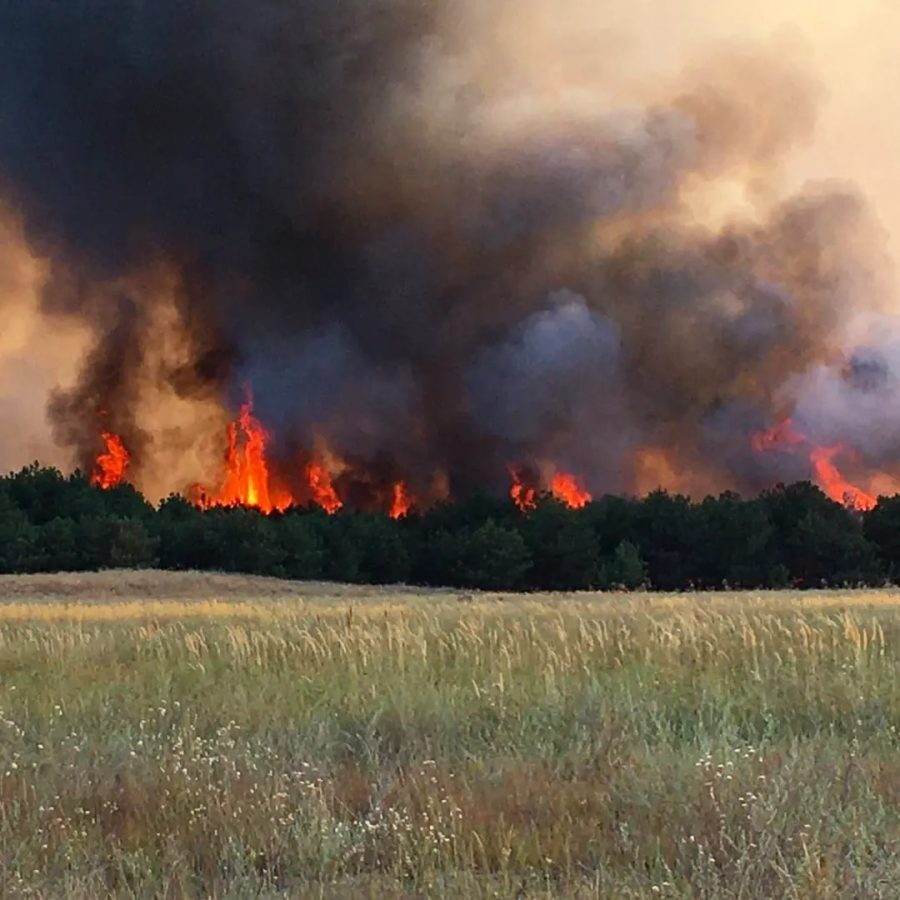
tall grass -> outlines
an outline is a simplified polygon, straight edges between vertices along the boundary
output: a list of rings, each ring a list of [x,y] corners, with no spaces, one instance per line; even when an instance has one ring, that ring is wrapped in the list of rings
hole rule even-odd
[[[406,897],[900,897],[900,598],[890,593],[519,598],[363,593],[326,600],[58,602],[0,604],[0,897],[245,897],[249,896]]]

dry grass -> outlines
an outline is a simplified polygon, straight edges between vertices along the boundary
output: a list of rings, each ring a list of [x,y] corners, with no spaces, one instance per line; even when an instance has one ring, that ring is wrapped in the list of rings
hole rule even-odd
[[[118,573],[0,578],[0,896],[27,897],[321,897],[900,897],[900,595],[889,592],[790,594],[511,596],[340,587],[188,573]]]

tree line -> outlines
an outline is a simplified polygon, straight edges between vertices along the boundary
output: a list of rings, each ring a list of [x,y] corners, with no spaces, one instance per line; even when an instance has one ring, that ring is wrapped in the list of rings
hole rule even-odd
[[[575,511],[546,495],[526,514],[509,499],[480,493],[393,521],[384,514],[344,510],[332,516],[317,508],[297,508],[269,516],[245,507],[201,509],[175,494],[154,507],[129,484],[102,491],[78,473],[69,476],[35,464],[0,479],[0,571],[7,573],[93,570],[118,567],[216,570],[291,578],[366,583],[402,583],[497,590],[655,589],[664,591],[720,589],[881,585],[900,575],[900,497],[881,498],[872,511],[862,514],[844,508],[807,482],[779,486],[749,500],[730,493],[697,501],[658,490],[641,499],[607,496]]]

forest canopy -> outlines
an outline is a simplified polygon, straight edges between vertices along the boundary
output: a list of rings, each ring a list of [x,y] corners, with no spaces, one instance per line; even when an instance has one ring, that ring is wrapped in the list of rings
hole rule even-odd
[[[394,520],[385,514],[344,509],[332,516],[317,507],[291,509],[270,515],[242,506],[201,509],[176,494],[153,506],[129,484],[103,490],[79,473],[69,475],[35,464],[0,479],[0,571],[7,573],[92,570],[121,567],[216,570],[299,579],[381,584],[402,583],[490,590],[596,590],[654,588],[661,591],[874,585],[889,583],[900,571],[900,497],[881,497],[874,509],[864,513],[845,508],[809,482],[781,485],[749,500],[730,492],[698,501],[659,490],[640,499],[609,495],[572,510],[549,495],[540,497],[534,509],[522,512],[511,499],[478,493]]]

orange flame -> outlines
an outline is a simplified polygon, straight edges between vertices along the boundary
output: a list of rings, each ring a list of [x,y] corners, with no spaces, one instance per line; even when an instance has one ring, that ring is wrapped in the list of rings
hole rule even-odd
[[[834,458],[843,451],[852,454],[840,445],[833,447],[814,448],[809,455],[818,484],[830,498],[858,511],[867,511],[873,509],[877,504],[876,498],[844,479],[834,462]]]
[[[392,519],[400,519],[407,515],[413,503],[413,500],[407,488],[406,484],[402,480],[393,484],[393,497],[389,514]]]
[[[510,488],[510,496],[518,508],[523,512],[527,512],[536,508],[537,504],[537,491],[533,486],[527,485],[522,481],[521,475],[517,469],[510,467],[509,472],[512,479],[512,484]]]
[[[292,504],[293,498],[284,491],[276,492],[270,486],[270,478],[266,455],[269,436],[260,422],[253,415],[253,400],[248,391],[247,401],[242,405],[238,418],[228,426],[225,465],[225,476],[223,486],[218,493],[212,494],[200,488],[195,489],[197,502],[204,507],[225,506],[243,506],[256,508],[267,514],[277,510],[283,510]]]
[[[803,448],[808,454],[813,476],[816,483],[829,498],[857,511],[867,511],[877,506],[877,499],[869,493],[847,481],[837,467],[835,460],[837,456],[843,455],[852,459],[856,456],[855,451],[841,444],[828,447],[812,446],[807,437],[795,429],[791,418],[786,418],[770,430],[752,435],[752,445],[755,452],[762,453],[778,449],[786,449],[795,450]]]
[[[335,514],[344,506],[335,489],[330,474],[324,466],[316,462],[310,462],[306,468],[306,479],[311,491],[313,502],[331,515]]]
[[[793,429],[793,420],[788,417],[769,430],[754,434],[751,439],[752,446],[755,452],[762,453],[773,450],[800,446],[807,443],[806,437]]]
[[[582,488],[574,475],[560,472],[556,474],[551,484],[551,494],[572,509],[582,509],[593,499],[591,494]]]
[[[115,487],[121,483],[130,461],[130,456],[120,437],[113,433],[104,431],[101,435],[106,447],[106,451],[97,456],[94,470],[91,477],[91,484],[106,490]]]
[[[573,509],[582,509],[592,500],[592,495],[584,489],[575,475],[558,471],[550,477],[553,467],[545,464],[540,473],[512,466],[507,467],[513,483],[510,488],[510,497],[522,512],[527,512],[536,508],[541,485],[545,485],[549,482],[549,492],[558,500]]]

